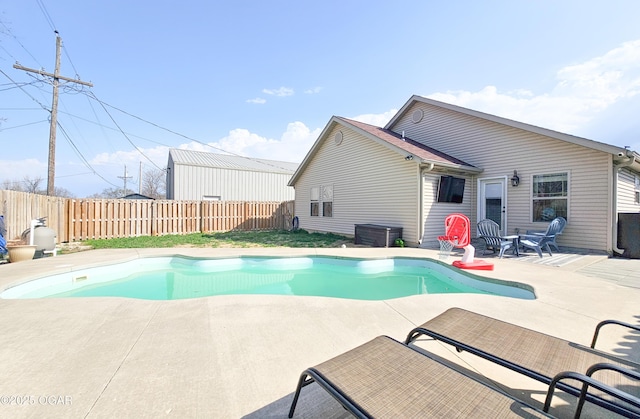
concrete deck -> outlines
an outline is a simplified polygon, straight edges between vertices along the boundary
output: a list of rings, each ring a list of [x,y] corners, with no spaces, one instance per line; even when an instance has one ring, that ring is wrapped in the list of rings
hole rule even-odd
[[[536,301],[481,295],[423,295],[384,301],[363,301],[310,297],[270,296],[224,296],[174,301],[149,301],[120,298],[100,298],[0,300],[0,417],[112,418],[117,417],[156,418],[285,418],[301,371],[383,334],[402,340],[411,329],[454,305],[588,345],[598,320],[613,318],[640,324],[640,260],[607,259],[603,256],[579,255],[553,265],[551,257],[541,264],[537,257],[493,259],[495,271],[475,271],[476,274],[529,284],[535,288]],[[362,257],[412,256],[438,258],[436,250],[351,248],[343,249],[139,249],[90,251],[0,266],[0,290],[38,276],[140,257],[173,254],[215,257],[238,255],[332,255]],[[499,382],[504,389],[539,407],[546,391],[539,383],[423,338],[416,344],[448,360],[472,374]],[[316,385],[304,388],[295,418],[344,418],[350,416]],[[602,334],[599,348],[615,351],[619,356],[639,361],[640,335],[613,329]],[[552,411],[556,416],[569,417],[572,413],[561,397]]]

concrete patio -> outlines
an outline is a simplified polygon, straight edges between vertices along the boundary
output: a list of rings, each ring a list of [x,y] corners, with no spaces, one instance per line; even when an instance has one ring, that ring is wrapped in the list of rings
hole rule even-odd
[[[2,332],[0,383],[0,417],[112,418],[117,417],[156,418],[285,418],[301,371],[383,334],[402,341],[413,327],[451,307],[458,306],[573,341],[589,345],[595,325],[604,318],[615,318],[635,324],[640,323],[640,261],[579,254],[553,266],[528,258],[489,258],[495,265],[494,271],[475,271],[478,275],[530,284],[536,290],[536,301],[474,294],[422,295],[383,301],[361,301],[314,297],[268,296],[223,296],[173,301],[151,301],[120,298],[90,298],[18,300],[0,300],[0,325]],[[217,257],[237,255],[325,255],[361,257],[408,256],[438,258],[437,250],[401,248],[275,249],[135,249],[90,251],[0,266],[0,290],[38,276],[148,256],[180,254],[192,256]],[[416,344],[470,373],[501,384],[502,388],[539,407],[546,388],[540,384],[433,341],[422,339]],[[303,389],[295,418],[347,418],[347,412],[314,384]],[[602,333],[598,347],[612,351],[622,357],[640,361],[640,335],[613,328]],[[570,400],[558,397],[551,412],[559,417],[571,417]],[[600,417],[601,412],[593,411],[584,416]]]

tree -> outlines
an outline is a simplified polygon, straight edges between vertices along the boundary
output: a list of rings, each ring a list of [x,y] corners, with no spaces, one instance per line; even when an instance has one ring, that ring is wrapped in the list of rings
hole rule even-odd
[[[146,171],[145,171],[141,182],[141,194],[156,199],[164,199],[166,196],[166,170],[160,169],[151,169]]]
[[[87,197],[89,198],[104,199],[110,199],[121,198],[127,195],[131,194],[135,192],[127,188],[126,192],[123,188],[106,188],[101,193],[97,193]]]
[[[32,178],[28,176],[25,176],[22,181],[12,180],[3,180],[0,184],[0,189],[46,195],[46,189],[42,187],[44,180],[42,177],[38,177]],[[75,196],[68,190],[61,187],[54,187],[54,196],[68,198],[72,198]]]
[[[74,194],[68,190],[64,188],[56,186],[55,188],[54,186],[54,196],[58,197],[69,198],[75,198]],[[43,191],[44,194],[47,191]]]
[[[42,177],[38,177],[32,178],[26,175],[21,181],[17,180],[4,180],[2,183],[2,189],[22,192],[35,193],[47,193],[40,188],[40,186],[44,181]]]
[[[31,178],[28,176],[23,177],[23,191],[25,192],[37,194],[41,194],[44,192],[40,186],[45,180],[41,177]],[[46,190],[45,193],[46,195]]]

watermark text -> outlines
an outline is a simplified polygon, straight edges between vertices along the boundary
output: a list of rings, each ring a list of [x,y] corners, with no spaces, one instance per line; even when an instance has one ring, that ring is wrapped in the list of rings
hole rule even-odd
[[[45,394],[41,395],[0,395],[0,406],[18,406],[41,405],[47,405],[51,406],[62,405],[72,405],[72,396],[54,395],[48,395]]]

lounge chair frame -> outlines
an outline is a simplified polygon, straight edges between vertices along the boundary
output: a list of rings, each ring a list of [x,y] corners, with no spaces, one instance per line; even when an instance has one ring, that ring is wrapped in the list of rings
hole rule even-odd
[[[474,319],[480,319],[494,323],[496,328],[507,325],[511,330],[517,330],[533,337],[538,337],[542,339],[548,339],[557,343],[566,343],[567,347],[571,346],[577,351],[588,351],[611,361],[623,364],[629,368],[640,369],[640,365],[634,363],[594,349],[599,331],[604,325],[613,324],[626,327],[633,330],[640,331],[640,327],[615,320],[606,320],[598,324],[590,348],[505,322],[458,308],[452,308],[433,319],[414,329],[407,336],[404,344],[410,344],[420,336],[425,335],[453,346],[460,352],[465,351],[549,385],[553,383],[555,387],[572,395],[590,402],[621,415],[631,417],[640,417],[640,411],[631,410],[624,406],[590,393],[583,394],[583,388],[578,388],[560,381],[554,382],[555,375],[566,371],[556,371],[552,374],[546,374],[533,368],[522,365],[507,358],[508,354],[502,354],[498,355],[474,346],[472,342],[463,342],[431,328],[435,320],[441,321],[453,316],[466,316],[471,327],[475,325]],[[582,371],[574,371],[579,374]],[[496,348],[496,352],[500,350]]]
[[[300,377],[288,416],[292,418],[303,387],[316,382],[356,418],[392,417],[434,417],[476,414],[480,417],[521,417],[523,411],[530,417],[550,417],[549,415],[506,393],[452,368],[433,358],[427,353],[406,345],[387,336],[380,336],[364,344],[303,372]],[[403,394],[398,400],[385,392],[390,386],[392,394]],[[449,386],[439,389],[434,382]],[[386,394],[389,398],[380,395],[382,390]],[[461,398],[466,398],[467,403],[461,403]],[[438,394],[441,398],[434,399],[434,394]]]
[[[314,382],[316,382],[336,400],[348,411],[358,419],[366,419],[370,418],[359,405],[352,400],[338,388],[333,386],[330,381],[325,378],[321,373],[314,368],[308,368],[300,377],[288,416],[289,418],[293,417],[294,413],[302,388]]]

